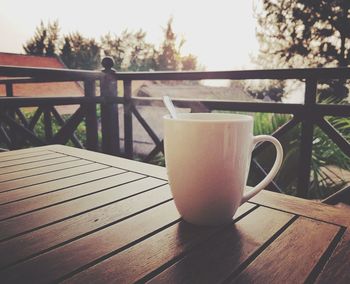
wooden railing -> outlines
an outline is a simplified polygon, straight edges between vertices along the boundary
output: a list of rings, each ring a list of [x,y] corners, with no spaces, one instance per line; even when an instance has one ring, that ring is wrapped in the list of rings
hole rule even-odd
[[[154,149],[145,157],[145,161],[149,161],[159,153],[163,151],[163,142],[138,111],[137,106],[146,102],[160,100],[162,98],[141,98],[132,96],[132,82],[138,80],[153,80],[157,81],[219,79],[241,80],[254,79],[273,79],[282,80],[297,79],[305,82],[305,104],[295,104],[201,100],[195,99],[191,100],[179,99],[174,100],[176,104],[199,102],[206,106],[209,111],[218,110],[224,110],[248,112],[259,112],[292,114],[292,118],[273,133],[276,138],[280,138],[299,124],[301,125],[300,146],[300,163],[298,169],[298,176],[297,195],[302,197],[306,196],[310,180],[310,168],[313,140],[313,130],[316,125],[326,133],[346,155],[350,157],[350,146],[348,141],[326,120],[324,116],[350,117],[350,105],[317,104],[316,97],[318,82],[331,79],[350,79],[350,68],[294,69],[200,72],[116,72],[112,69],[113,61],[107,57],[102,62],[104,69],[100,71],[91,71],[0,66],[0,77],[7,76],[0,83],[5,85],[7,97],[0,98],[0,140],[10,149],[22,148],[25,140],[34,146],[59,143],[66,144],[69,140],[74,146],[130,158],[134,157],[133,144],[133,116],[137,119],[154,142]],[[74,81],[82,82],[84,91],[84,97],[63,97],[23,98],[17,97],[13,92],[13,84],[19,84],[49,82],[67,82]],[[75,105],[79,105],[78,109],[65,121],[57,111],[56,106],[61,105]],[[261,175],[267,174],[254,157],[266,148],[266,144],[260,144],[253,152],[253,166]],[[119,120],[118,105],[123,105],[124,135],[124,143],[120,146]],[[85,120],[86,130],[86,140],[83,144],[75,135],[75,129]],[[41,115],[43,117],[45,137],[40,139],[33,130]],[[24,107],[37,107],[35,113],[29,121],[20,109]],[[118,96],[117,81],[123,81],[123,96]],[[52,122],[53,118],[61,127],[55,134],[52,130]],[[270,184],[274,190],[280,190],[276,183]],[[97,110],[100,106],[100,124],[98,121]],[[100,131],[102,140],[98,141]],[[100,96],[96,96],[99,89]]]

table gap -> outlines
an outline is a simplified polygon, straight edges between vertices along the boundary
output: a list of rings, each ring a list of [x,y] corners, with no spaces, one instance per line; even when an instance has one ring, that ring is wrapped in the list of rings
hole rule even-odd
[[[105,163],[98,161],[100,162],[96,162],[92,159],[84,158],[86,160],[101,164],[111,167],[112,167],[134,173],[146,175],[144,176],[154,178],[161,180],[165,180],[164,181],[168,182],[168,180],[160,177],[147,174],[140,171],[130,170],[132,169],[127,169],[108,164],[109,163]],[[60,154],[72,157],[79,157],[71,154],[68,154],[64,152],[55,151],[53,150],[48,150],[54,153]],[[116,157],[120,158],[121,157],[115,156]],[[97,151],[96,153],[98,153]]]
[[[222,283],[227,283],[229,282],[237,276],[254,261],[256,257],[262,253],[269,245],[273,243],[273,241],[277,239],[285,230],[297,220],[299,216],[294,214],[292,215],[296,215],[288,222],[279,230],[266,242],[262,245],[244,262],[240,265],[239,265],[237,269],[231,273],[231,275]],[[286,213],[293,214],[289,212],[288,212],[284,212]],[[269,208],[275,210],[277,209]],[[264,207],[268,207],[266,206],[261,206]]]
[[[16,154],[10,155],[3,155],[1,152],[0,157],[0,162],[11,161],[24,159],[34,157],[48,155],[54,153],[54,152],[45,150],[47,151],[34,152],[24,153],[21,156],[20,154],[14,155]]]
[[[41,185],[49,182],[62,180],[63,179],[75,177],[83,174],[95,172],[107,169],[108,168],[113,168],[111,167],[106,167],[108,166],[100,168],[94,169],[89,169],[83,172],[76,173],[71,175],[64,176],[57,178],[57,177],[52,179],[28,185],[20,185],[19,187],[15,188],[14,188],[0,192],[0,196],[5,193],[26,189],[25,188],[32,186]],[[100,165],[97,163],[90,163],[83,165],[74,168],[80,168],[80,169],[87,166]],[[64,169],[58,172],[61,172],[61,174]],[[32,195],[35,196],[37,195]]]
[[[36,197],[45,195],[63,190],[75,186],[83,185],[84,184],[88,184],[87,182],[83,182],[83,183],[72,185],[74,186],[69,186],[51,191],[35,195],[23,198],[10,202],[2,204],[0,204],[0,206],[2,205],[6,205],[14,203],[25,200],[31,199]],[[57,203],[52,205],[45,206],[28,211],[24,212],[1,219],[0,222],[20,216],[27,214],[56,205],[82,197],[81,195],[80,197],[74,198],[60,202]],[[126,173],[124,172],[120,172],[122,173],[113,174],[109,176],[95,179],[91,181],[103,180],[101,179],[114,176],[116,176]],[[90,193],[83,196],[87,196],[94,193]],[[100,190],[103,191],[105,190]]]
[[[50,251],[68,244],[94,233],[121,222],[127,219],[131,218],[144,212],[152,209],[156,207],[172,200],[173,199],[167,199],[167,200],[160,202],[156,204],[143,209],[130,215],[126,216],[122,218],[95,229],[87,232],[76,237],[72,238],[53,246],[36,253],[3,267],[0,267],[0,271],[7,268],[25,261],[43,254]],[[119,249],[118,248],[118,252],[128,248],[129,247],[135,244],[131,243]],[[179,222],[180,219],[175,221],[171,224],[166,225],[166,227],[170,227],[172,225],[178,222]],[[137,243],[143,240],[140,239],[140,241],[136,240],[133,242]],[[164,229],[160,228],[159,231],[163,230]],[[141,238],[147,238],[147,236],[145,236]],[[86,212],[85,212],[81,214],[88,213]],[[150,234],[153,235],[153,232]],[[116,201],[119,202],[120,200]],[[33,230],[29,231],[32,232]],[[105,206],[100,206],[103,207]],[[91,211],[93,210],[88,210]],[[73,216],[69,217],[70,218]],[[107,258],[110,256],[106,257]]]
[[[89,209],[63,218],[57,220],[31,229],[0,240],[0,242],[8,241],[9,240],[26,234],[58,223],[63,222],[68,219],[76,217],[99,209],[124,200],[147,192],[164,186],[165,185],[160,185],[150,189],[125,197],[119,199],[112,202],[109,202],[105,204],[95,207]],[[118,223],[135,216],[163,204],[172,200],[172,198],[163,201],[158,203],[150,207],[148,207],[142,210],[127,216],[114,222],[108,224],[93,231],[89,232],[89,234],[100,230],[114,224]],[[33,210],[29,212],[15,216],[13,218],[28,214],[61,204],[66,202],[62,202],[54,205],[45,207],[46,208],[41,208],[37,210]],[[0,222],[1,225],[1,221],[7,221],[2,219]],[[108,189],[115,188],[113,187]]]
[[[25,172],[28,171],[27,176],[20,176],[15,178],[11,178],[6,180],[0,180],[0,187],[2,183],[15,181],[28,178],[32,178],[46,174],[53,173],[61,171],[78,167],[91,164],[91,162],[87,160],[87,163],[75,165],[74,163],[84,162],[86,160],[82,159],[74,159],[76,160],[71,160],[63,162],[59,162],[55,164],[47,165],[41,167],[28,169],[21,172]],[[44,172],[36,173],[35,171],[39,169],[40,171],[40,168],[44,168],[47,170]],[[66,164],[66,167],[62,168],[55,168],[55,167]],[[27,186],[34,185],[32,184],[28,184],[30,185],[25,185]],[[34,173],[30,173],[30,171],[34,171]],[[70,163],[74,165],[72,165],[68,164],[68,166],[67,163]],[[15,172],[18,173],[22,171],[20,171]],[[5,174],[0,174],[3,175],[7,175]],[[52,169],[49,168],[54,168]]]
[[[209,240],[215,237],[215,235],[219,233],[229,226],[231,226],[239,221],[248,215],[252,212],[256,210],[259,206],[254,204],[254,206],[242,214],[240,215],[231,222],[230,225],[225,226],[217,227],[217,231],[213,226],[213,231],[210,235],[199,242],[195,244],[187,250],[182,252],[171,260],[165,263],[159,267],[155,270],[146,275],[134,283],[145,283],[153,278],[179,261],[180,261],[190,253],[195,250]]]
[[[49,194],[57,192],[63,190],[67,189],[67,188],[85,184],[87,184],[94,181],[100,180],[111,177],[116,176],[127,173],[125,172],[119,172],[121,173],[116,173],[106,176],[101,177],[90,181],[85,183],[76,184],[72,186],[62,188],[47,192],[46,192],[39,194],[26,197],[25,197],[11,201],[6,202],[4,203],[0,203],[0,206],[18,202],[21,201],[30,199]],[[92,194],[94,193],[89,193],[82,196],[86,196]],[[103,168],[105,169],[101,169],[101,171],[104,170],[109,169],[107,168]],[[75,198],[71,198],[73,199],[67,199],[67,201],[74,199],[77,199]],[[45,206],[37,209],[43,208],[47,207]],[[62,202],[57,203],[57,204],[62,203]],[[110,188],[113,187],[112,185]],[[88,171],[87,173],[89,173]],[[102,189],[101,191],[103,191]],[[80,197],[76,197],[78,198]],[[66,201],[62,201],[64,202]]]
[[[346,228],[345,226],[337,223],[326,221],[328,220],[323,220],[319,219],[306,215],[300,214],[298,213],[297,215],[300,216],[316,221],[322,222],[328,224],[337,226],[342,228]],[[276,210],[287,213],[296,215],[296,213],[282,209],[276,208],[270,206],[264,205],[259,204],[254,202],[248,201],[248,203],[255,204],[264,207]]]
[[[150,233],[145,235],[138,239],[131,242],[126,245],[121,247],[118,249],[107,254],[102,257],[95,260],[67,274],[56,280],[57,284],[58,283],[70,278],[76,274],[85,270],[90,267],[95,265],[107,259],[116,254],[129,248],[158,233],[180,222],[181,218],[178,219],[165,225],[164,226],[157,229]]]
[[[0,169],[0,175],[13,174],[19,172],[23,172],[28,170],[35,169],[43,167],[50,165],[54,165],[64,163],[66,162],[65,159],[67,159],[67,162],[70,161],[83,160],[83,159],[75,157],[62,156],[64,157],[56,158],[57,159],[39,161],[26,164],[27,166],[18,167],[17,165],[13,166],[9,166],[7,170],[6,171],[6,167]],[[50,161],[54,161],[51,164]],[[63,160],[63,162],[61,161],[59,160]],[[71,158],[69,159],[66,158]]]
[[[324,253],[319,260],[315,267],[314,267],[309,275],[306,280],[305,283],[314,283],[329,259],[335,250],[346,230],[346,228],[344,227],[340,227],[338,232],[336,236],[333,239]]]
[[[64,154],[54,153],[48,153],[48,154],[30,157],[21,159],[22,161],[18,163],[17,164],[18,160],[12,161],[14,160],[1,162],[0,167],[0,169],[5,168],[12,166],[15,166],[22,165],[39,161],[49,160],[54,159],[60,157],[65,157],[65,155]]]

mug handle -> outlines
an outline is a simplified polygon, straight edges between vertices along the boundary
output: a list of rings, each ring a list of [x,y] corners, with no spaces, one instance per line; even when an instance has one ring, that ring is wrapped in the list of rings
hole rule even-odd
[[[277,139],[272,136],[268,135],[258,135],[253,138],[253,142],[254,148],[257,143],[265,141],[271,142],[275,147],[276,149],[276,158],[273,166],[270,171],[264,179],[254,187],[252,189],[244,191],[242,199],[241,204],[247,201],[258,193],[271,182],[276,175],[281,166],[283,158],[283,149],[280,143]]]

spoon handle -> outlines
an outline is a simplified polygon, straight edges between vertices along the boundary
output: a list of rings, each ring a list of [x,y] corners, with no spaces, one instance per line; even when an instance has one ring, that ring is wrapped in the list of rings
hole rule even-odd
[[[171,100],[169,96],[163,96],[163,101],[170,114],[171,118],[176,119],[177,117],[176,109],[175,109],[174,105]]]

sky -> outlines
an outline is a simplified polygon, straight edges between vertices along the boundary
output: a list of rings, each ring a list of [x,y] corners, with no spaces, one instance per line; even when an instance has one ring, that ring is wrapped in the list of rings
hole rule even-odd
[[[182,54],[194,54],[198,59],[199,63],[205,67],[207,71],[214,70],[232,70],[252,67],[250,57],[257,53],[258,45],[255,35],[256,22],[253,11],[258,0],[217,0],[213,1],[193,0],[101,0],[97,1],[77,0],[62,0],[58,1],[38,0],[25,1],[11,0],[0,0],[0,52],[23,53],[22,45],[33,36],[36,28],[42,19],[46,23],[50,21],[58,20],[61,34],[67,34],[78,31],[86,37],[92,37],[98,40],[103,35],[108,33],[120,35],[123,30],[136,31],[141,29],[147,33],[147,41],[159,46],[164,36],[163,31],[170,17],[173,17],[173,30],[178,36],[185,38],[185,43],[182,49]]]

